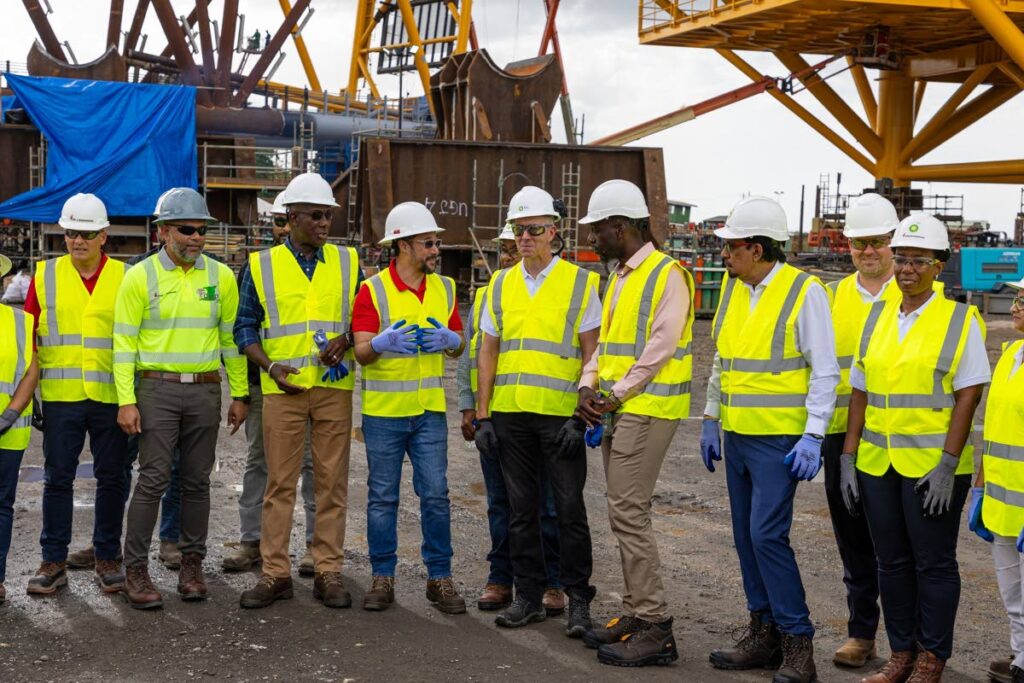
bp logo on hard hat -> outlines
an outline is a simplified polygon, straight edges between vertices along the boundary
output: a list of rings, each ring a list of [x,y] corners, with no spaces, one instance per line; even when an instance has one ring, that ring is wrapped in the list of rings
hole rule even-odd
[[[912,233],[916,233],[918,232],[920,228],[918,224],[914,223],[915,224],[911,224],[908,228],[908,232]]]

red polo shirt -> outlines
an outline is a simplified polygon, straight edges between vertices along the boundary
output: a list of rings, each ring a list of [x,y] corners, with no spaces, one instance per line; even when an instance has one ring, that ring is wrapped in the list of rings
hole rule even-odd
[[[41,307],[38,300],[35,287],[35,280],[33,276],[29,286],[24,305],[24,311],[33,315],[34,320],[33,341],[35,349],[35,339],[38,328],[41,311]],[[99,266],[94,274],[88,278],[82,278],[82,281],[89,294],[91,295],[108,259],[106,253],[101,253],[101,258]]]
[[[368,287],[365,282],[357,294],[353,305],[352,328],[353,332],[366,332],[377,334],[380,330],[380,319],[371,297]],[[422,303],[425,294],[426,284],[426,277],[422,280],[418,289],[412,289],[399,277],[394,259],[388,267],[398,291],[412,291]],[[456,305],[448,322],[447,327],[453,331],[462,333],[463,327]]]

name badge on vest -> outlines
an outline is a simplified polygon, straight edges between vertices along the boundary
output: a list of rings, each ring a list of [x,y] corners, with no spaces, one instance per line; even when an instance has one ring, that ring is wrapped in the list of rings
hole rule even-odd
[[[219,294],[217,286],[209,286],[197,289],[197,295],[201,301],[213,301],[211,302],[219,301]]]

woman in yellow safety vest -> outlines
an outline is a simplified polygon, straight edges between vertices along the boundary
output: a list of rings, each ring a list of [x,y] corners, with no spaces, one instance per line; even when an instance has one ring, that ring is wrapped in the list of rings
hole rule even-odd
[[[969,492],[974,453],[969,441],[973,416],[991,374],[984,345],[984,326],[975,307],[947,300],[932,287],[950,254],[947,227],[929,214],[912,214],[899,224],[891,241],[899,298],[873,304],[863,326],[850,375],[851,397],[847,434],[841,459],[841,491],[849,508],[861,497],[878,563],[880,595],[891,652],[890,659],[879,672],[864,679],[867,683],[886,683],[894,681],[937,682],[950,655],[961,584],[956,555],[960,515]]]
[[[7,556],[11,541],[15,495],[22,457],[29,442],[31,429],[32,399],[38,380],[38,367],[33,348],[33,317],[19,309],[0,304],[0,338],[6,341],[0,345],[0,604],[4,603],[6,596],[4,585]],[[10,271],[13,263],[6,257],[0,254],[0,280]],[[5,340],[13,340],[13,345]]]
[[[1024,372],[1019,372],[1024,358],[1024,340],[1006,343],[994,371],[986,403],[984,431],[984,454],[972,493],[968,516],[970,529],[983,539],[991,543],[997,581],[1011,627],[1011,657],[998,659],[990,663],[989,674],[993,680],[1024,681],[1024,598],[1022,594],[1024,570],[1024,507],[1024,432],[1021,428],[1021,417],[1024,413]],[[1013,326],[1019,332],[1024,332],[1024,281],[1010,285],[1018,290],[1010,309]]]

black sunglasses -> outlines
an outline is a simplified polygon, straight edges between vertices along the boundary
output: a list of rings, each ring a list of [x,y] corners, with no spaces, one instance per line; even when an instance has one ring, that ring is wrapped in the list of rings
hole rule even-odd
[[[69,229],[65,229],[64,232],[66,238],[72,241],[79,237],[87,241],[93,240],[102,232],[98,230],[86,231],[75,230]]]
[[[201,236],[205,236],[208,229],[206,226],[198,227],[174,224],[164,224],[176,229],[178,233],[184,236],[191,236],[197,233]]]
[[[275,227],[282,228],[286,227],[288,224],[287,218],[283,217],[273,217],[273,224]]]
[[[554,227],[553,223],[543,225],[512,225],[511,229],[514,235],[518,237],[527,232],[532,236],[539,236],[545,233],[550,228]]]
[[[307,211],[292,209],[291,213],[308,215],[314,222],[319,222],[323,220],[331,221],[334,213],[330,210],[317,210]]]

